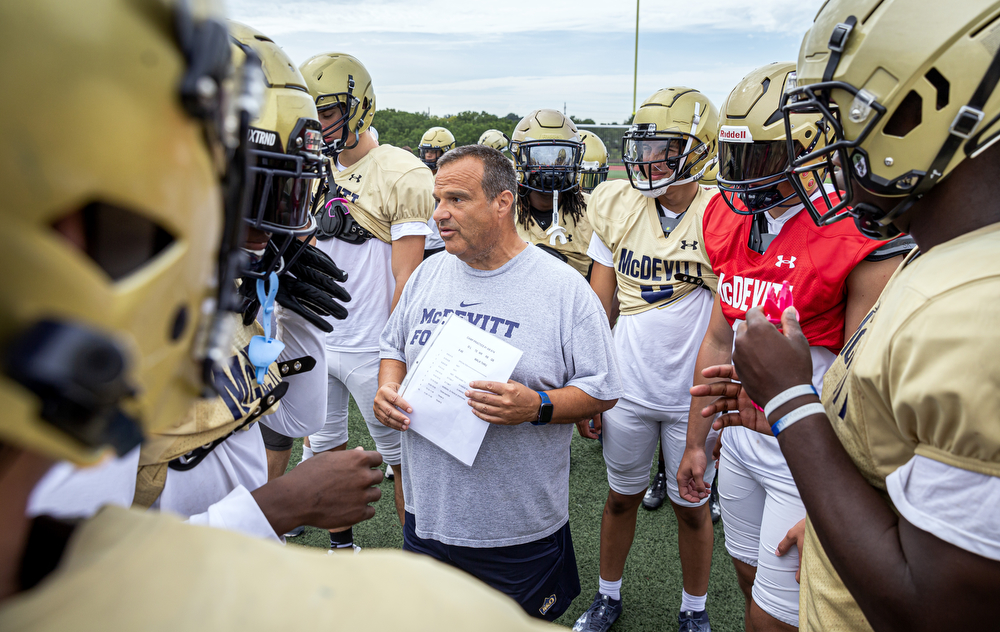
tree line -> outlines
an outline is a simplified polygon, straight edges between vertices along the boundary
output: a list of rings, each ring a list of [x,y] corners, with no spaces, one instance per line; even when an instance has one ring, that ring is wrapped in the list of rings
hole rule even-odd
[[[379,134],[379,142],[410,149],[416,153],[421,137],[429,128],[437,126],[445,127],[455,136],[457,146],[477,143],[482,133],[490,129],[497,129],[510,136],[522,116],[513,112],[501,117],[485,112],[464,111],[454,115],[432,116],[425,113],[404,112],[393,109],[376,110],[373,123]],[[574,116],[569,116],[574,122],[584,124],[595,124],[592,118],[581,119]]]

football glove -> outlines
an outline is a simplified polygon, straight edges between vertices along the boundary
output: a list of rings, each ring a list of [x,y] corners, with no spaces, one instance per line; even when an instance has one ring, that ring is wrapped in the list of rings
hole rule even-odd
[[[280,276],[276,302],[299,315],[326,334],[334,329],[325,317],[341,320],[347,317],[348,312],[342,304],[351,301],[350,294],[339,284],[347,281],[348,275],[336,265],[332,259],[316,247],[294,239],[283,254],[284,259],[294,261],[290,266],[285,266]],[[256,282],[252,279],[244,279],[240,289],[244,299],[243,322],[246,327],[255,319],[260,306],[255,293]],[[269,246],[266,257],[275,257],[275,251]]]

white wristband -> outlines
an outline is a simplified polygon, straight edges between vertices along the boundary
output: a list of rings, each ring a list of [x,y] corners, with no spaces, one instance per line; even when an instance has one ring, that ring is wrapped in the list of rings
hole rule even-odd
[[[798,397],[810,394],[818,396],[818,393],[812,384],[802,384],[790,388],[780,393],[767,402],[764,408],[765,415],[768,419],[775,410],[784,404]]]
[[[825,407],[820,403],[811,403],[798,407],[781,418],[772,426],[772,434],[776,437],[785,429],[804,418],[816,414],[826,414]]]

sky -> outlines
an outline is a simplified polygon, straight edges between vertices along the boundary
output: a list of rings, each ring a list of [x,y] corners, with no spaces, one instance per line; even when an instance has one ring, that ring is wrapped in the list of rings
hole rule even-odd
[[[370,0],[347,2],[336,0],[227,0],[228,15],[265,33],[281,46],[297,65],[319,52],[349,52],[362,61],[373,77],[377,107],[445,116],[467,110],[524,115],[537,108],[553,108],[601,123],[621,122],[632,113],[635,52],[636,4],[588,0],[502,0],[493,3],[480,0]],[[682,85],[702,91],[720,108],[731,89],[751,70],[774,61],[795,61],[803,35],[821,5],[821,0],[697,0],[693,2],[644,0],[639,11],[637,106],[657,89]]]

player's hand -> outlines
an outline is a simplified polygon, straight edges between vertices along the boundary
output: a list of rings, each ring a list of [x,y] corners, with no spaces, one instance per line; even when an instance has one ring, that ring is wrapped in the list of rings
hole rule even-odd
[[[678,486],[679,495],[688,502],[697,503],[710,495],[711,485],[704,482],[704,476],[707,465],[707,459],[703,448],[686,448],[676,475]]]
[[[400,383],[388,382],[379,387],[375,397],[373,408],[375,416],[383,425],[399,431],[404,431],[408,429],[410,422],[409,418],[402,412],[413,413],[412,407],[398,394]]]
[[[490,381],[475,381],[470,383],[470,389],[465,392],[468,402],[476,416],[490,423],[501,425],[514,425],[537,420],[541,403],[541,399],[538,393],[524,385],[509,379],[506,383]]]
[[[782,313],[782,332],[778,330],[764,315],[760,307],[748,310],[745,322],[740,325],[736,333],[733,360],[744,389],[753,400],[764,405],[776,395],[793,386],[812,383],[812,363],[808,342],[802,333],[795,308],[791,306]]]
[[[805,518],[794,525],[778,545],[776,551],[776,555],[780,557],[783,556],[791,550],[792,545],[796,546],[799,557],[799,568],[797,568],[795,576],[796,581],[800,582],[801,561],[805,530]]]
[[[588,439],[596,440],[599,439],[602,429],[602,416],[599,412],[593,419],[584,419],[577,422],[576,425],[579,433],[581,437]]]
[[[379,452],[357,450],[320,452],[300,464],[288,473],[269,482],[251,493],[276,533],[280,535],[300,525],[307,525],[325,529],[333,529],[352,525],[373,517],[376,511],[370,504],[381,499],[381,492],[377,485],[382,482],[383,474],[378,468],[383,462]]]
[[[284,269],[279,278],[279,285],[275,299],[277,303],[302,317],[315,327],[326,333],[332,332],[333,327],[325,318],[329,316],[341,321],[349,314],[341,303],[350,302],[351,296],[341,284],[347,280],[347,273],[340,269],[327,254],[309,244],[296,239],[291,241],[282,257],[286,260],[296,259],[293,263]],[[259,306],[256,294],[256,283],[254,279],[245,278],[240,292],[245,296],[244,311],[244,325],[248,325],[256,316]],[[275,247],[271,241],[265,256],[265,262],[272,260],[276,256]]]
[[[706,418],[719,415],[713,423],[713,428],[720,429],[730,426],[742,426],[764,434],[771,434],[771,428],[763,412],[756,407],[740,383],[734,367],[730,365],[717,365],[703,369],[702,374],[704,378],[726,380],[693,386],[690,390],[692,396],[717,398],[701,410],[701,415]]]

